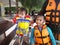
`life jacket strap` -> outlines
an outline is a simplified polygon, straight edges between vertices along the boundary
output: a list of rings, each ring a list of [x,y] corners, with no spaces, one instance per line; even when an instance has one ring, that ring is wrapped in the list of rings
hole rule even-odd
[[[44,44],[36,43],[34,44],[38,45],[46,45],[51,44],[51,41],[48,42]]]
[[[49,35],[47,36],[35,37],[36,38],[45,38],[49,37]]]

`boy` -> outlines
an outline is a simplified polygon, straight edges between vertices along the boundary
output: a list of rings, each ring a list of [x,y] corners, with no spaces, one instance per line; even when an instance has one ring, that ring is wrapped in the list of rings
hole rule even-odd
[[[27,10],[25,8],[20,8],[18,14],[13,19],[10,20],[10,19],[7,19],[5,18],[5,20],[11,21],[9,21],[15,23],[18,22],[18,25],[17,25],[17,30],[16,30],[16,33],[19,36],[19,39],[18,40],[19,40],[19,45],[20,45],[20,36],[23,36],[23,34],[21,34],[22,33],[22,31],[20,32],[20,28],[24,28],[27,27],[27,29],[25,29],[27,31],[28,30],[28,27],[26,26],[26,24],[29,25],[29,23],[26,21],[25,20],[29,20],[30,17],[29,15],[27,15]],[[25,41],[24,40],[26,39],[27,36],[25,36],[23,37],[24,39],[23,41],[25,43]],[[25,22],[22,22],[22,21],[25,21]],[[19,21],[18,20],[19,20]],[[21,21],[21,22],[20,21]],[[27,22],[27,23],[26,22]],[[23,26],[22,25],[23,25]],[[22,30],[22,29],[21,29]],[[26,32],[25,33],[26,33]]]
[[[39,14],[38,15],[36,19],[36,23],[37,25],[31,30],[31,34],[30,41],[31,45],[56,45],[56,43],[53,35],[51,30],[47,25],[46,27],[44,16]]]
[[[25,17],[27,14],[27,10],[26,9],[21,7],[19,10],[18,14],[14,17],[13,22],[16,23],[16,20],[20,18],[25,18]]]
[[[16,15],[13,19],[9,19],[5,18],[3,19],[14,23],[16,23],[16,21],[20,18],[25,18],[26,15],[27,17],[27,10],[25,8],[21,7],[18,12],[18,14],[16,14]]]

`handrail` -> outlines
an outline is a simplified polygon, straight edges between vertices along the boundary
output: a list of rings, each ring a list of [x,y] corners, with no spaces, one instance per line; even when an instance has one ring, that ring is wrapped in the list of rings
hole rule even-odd
[[[16,28],[17,24],[14,25],[6,31],[5,32],[6,37],[7,36]]]

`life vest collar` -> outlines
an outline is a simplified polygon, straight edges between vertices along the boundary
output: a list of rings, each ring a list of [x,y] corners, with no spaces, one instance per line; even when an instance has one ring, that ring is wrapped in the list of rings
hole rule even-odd
[[[37,24],[34,28],[34,29],[38,29],[38,25]],[[46,25],[44,25],[43,24],[42,29],[46,28]]]

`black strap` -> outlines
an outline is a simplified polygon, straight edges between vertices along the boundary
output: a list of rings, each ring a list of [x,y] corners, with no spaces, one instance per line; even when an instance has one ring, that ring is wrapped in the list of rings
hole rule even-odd
[[[48,42],[44,44],[36,43],[34,44],[45,45],[49,45],[47,44],[51,43],[51,41]]]
[[[49,35],[47,36],[35,37],[36,38],[43,38],[41,39],[49,37]]]

